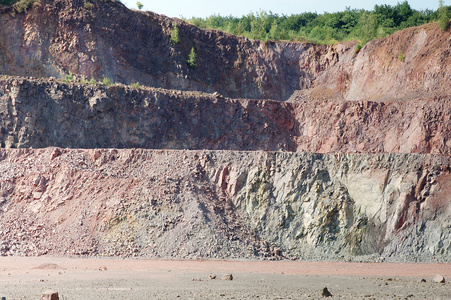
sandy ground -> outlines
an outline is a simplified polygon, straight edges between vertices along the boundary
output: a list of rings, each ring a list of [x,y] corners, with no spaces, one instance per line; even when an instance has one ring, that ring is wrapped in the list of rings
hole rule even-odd
[[[451,299],[451,288],[449,283],[441,284],[431,282],[436,273],[451,279],[451,264],[357,263],[324,262],[270,261],[199,261],[108,259],[91,259],[38,257],[0,257],[0,296],[8,299],[39,299],[43,292],[50,289],[58,291],[61,299],[322,299],[322,289],[326,286],[333,296],[327,299]],[[233,281],[221,280],[222,274],[233,273]],[[216,279],[210,279],[210,274],[218,275]],[[419,282],[424,278],[427,282]]]

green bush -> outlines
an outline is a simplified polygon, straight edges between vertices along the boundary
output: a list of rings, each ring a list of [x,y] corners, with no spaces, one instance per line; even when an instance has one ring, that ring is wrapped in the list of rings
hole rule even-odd
[[[17,0],[0,0],[0,6],[10,6],[17,2]]]
[[[39,0],[21,0],[17,2],[12,6],[14,7],[14,11],[18,13],[22,13],[26,11],[29,8],[36,2]]]
[[[102,83],[106,86],[110,86],[112,83],[110,78],[106,77],[104,77],[102,81]]]
[[[360,51],[363,46],[360,42],[359,44],[356,45],[355,52],[356,54]]]
[[[139,89],[140,87],[140,83],[138,82],[131,84],[132,87],[136,89]]]
[[[69,71],[69,73],[65,75],[64,79],[62,80],[67,83],[69,82],[73,82],[75,79],[74,74]]]
[[[175,45],[179,43],[180,42],[178,26],[177,27],[177,23],[176,22],[172,30],[171,31],[171,36],[170,41]]]
[[[196,68],[197,66],[196,60],[197,56],[196,51],[195,53],[194,47],[192,47],[190,53],[189,52],[187,63],[188,67],[192,68]]]
[[[85,1],[84,4],[84,8],[88,10],[90,10],[93,6],[93,4],[89,2]]]
[[[143,4],[142,3],[138,1],[136,4],[139,10],[141,10],[143,8]]]

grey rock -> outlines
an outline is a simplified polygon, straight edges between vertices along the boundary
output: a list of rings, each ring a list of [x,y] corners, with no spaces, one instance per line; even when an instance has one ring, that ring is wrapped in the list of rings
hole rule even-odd
[[[437,274],[432,278],[432,281],[435,283],[445,283],[445,277],[441,276],[443,275]]]
[[[220,278],[223,280],[233,280],[233,275],[231,274],[225,274]]]

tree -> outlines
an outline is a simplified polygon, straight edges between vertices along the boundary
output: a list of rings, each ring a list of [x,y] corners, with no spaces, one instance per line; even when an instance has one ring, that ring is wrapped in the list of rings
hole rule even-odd
[[[280,39],[280,29],[278,24],[276,20],[274,20],[269,33],[269,37],[274,40],[276,40]]]
[[[197,55],[194,49],[194,47],[192,47],[190,53],[189,52],[187,63],[188,67],[193,68],[195,68],[197,66],[196,61]]]
[[[179,30],[177,24],[178,23],[175,23],[173,29],[171,31],[171,39],[170,37],[171,42],[175,45],[179,43],[180,41],[179,34]]]
[[[443,0],[439,0],[438,17],[438,22],[441,29],[442,30],[446,30],[449,28],[450,14],[448,7],[444,6]]]
[[[362,45],[375,38],[383,38],[398,30],[404,29],[408,27],[421,25],[430,22],[439,20],[439,10],[441,18],[440,24],[442,28],[447,28],[451,13],[451,7],[441,4],[442,8],[437,11],[428,10],[422,11],[417,11],[411,8],[406,0],[394,6],[388,5],[375,5],[373,11],[368,11],[361,9],[352,9],[348,7],[342,12],[318,14],[314,13],[304,13],[296,15],[286,16],[263,11],[256,13],[250,13],[239,18],[231,16],[223,17],[219,15],[213,15],[205,19],[197,18],[188,21],[193,25],[222,30],[233,34],[240,35],[253,39],[259,39],[264,41],[268,39],[282,40],[286,39],[300,41],[307,41],[319,43],[328,43],[356,39],[360,41]]]
[[[139,10],[141,10],[143,8],[143,4],[142,3],[138,1],[136,4]]]
[[[361,15],[359,19],[358,24],[356,28],[357,37],[359,38],[362,44],[366,44],[369,41],[377,37],[377,25],[375,15],[373,12],[370,12],[364,11]]]

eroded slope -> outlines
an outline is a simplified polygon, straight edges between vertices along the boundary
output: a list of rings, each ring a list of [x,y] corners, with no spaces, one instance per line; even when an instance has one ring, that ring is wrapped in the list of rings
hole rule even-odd
[[[449,261],[451,250],[451,210],[448,198],[451,191],[449,158],[438,155],[398,154],[323,154],[270,152],[146,150],[139,149],[79,150],[49,148],[45,149],[1,149],[0,173],[1,215],[0,230],[2,234],[0,249],[1,255],[100,255],[181,258],[265,258],[344,259]]]

